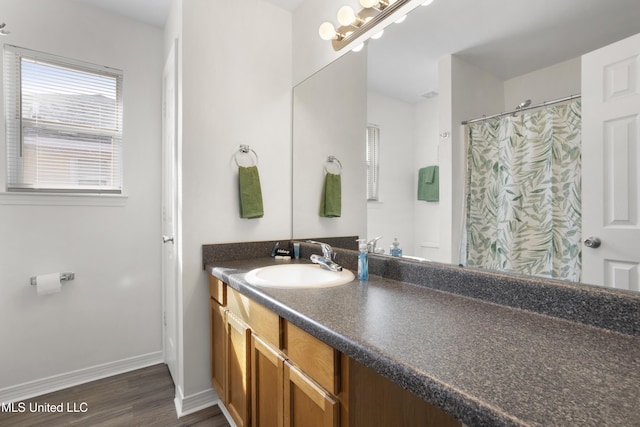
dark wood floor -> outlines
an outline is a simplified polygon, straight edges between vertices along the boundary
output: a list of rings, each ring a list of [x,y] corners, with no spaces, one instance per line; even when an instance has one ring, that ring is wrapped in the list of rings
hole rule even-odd
[[[225,427],[230,426],[218,406],[211,407],[193,414],[177,419],[174,405],[175,389],[167,367],[161,364],[77,386],[21,402],[15,402],[13,413],[7,412],[9,408],[5,406],[0,413],[0,426],[25,427],[40,426],[44,427],[69,426],[113,427],[146,426],[179,427],[193,426],[202,427]],[[62,404],[63,412],[31,412],[42,408],[46,403],[57,408]],[[23,405],[24,411],[19,413],[20,405]]]

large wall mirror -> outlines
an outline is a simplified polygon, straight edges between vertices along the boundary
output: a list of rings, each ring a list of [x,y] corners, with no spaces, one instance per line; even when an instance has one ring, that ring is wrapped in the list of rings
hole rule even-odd
[[[460,247],[465,248],[463,227],[466,169],[466,128],[460,122],[512,110],[528,99],[532,105],[580,94],[586,74],[582,64],[582,55],[640,33],[640,4],[635,0],[544,0],[533,2],[522,0],[460,0],[450,1],[436,0],[431,5],[414,9],[403,23],[387,27],[382,39],[369,41],[364,51],[348,53],[294,88],[293,171],[293,237],[358,235],[370,241],[380,236],[375,247],[387,255],[396,237],[406,257],[422,260],[460,264]],[[343,156],[343,216],[338,218],[320,218],[317,211],[322,183],[323,161],[329,155]],[[628,230],[640,225],[638,189],[638,135],[640,128],[630,128],[635,134],[627,178],[637,180],[627,191],[632,204]],[[438,165],[439,193],[436,201],[417,200],[419,171]],[[628,288],[638,291],[638,265],[630,261],[616,264],[608,276],[627,273]],[[379,135],[376,166],[367,154],[367,136]],[[637,56],[626,69],[640,80],[640,64]],[[377,193],[367,195],[372,170],[377,174]],[[586,252],[582,243],[588,236],[582,236],[578,251]],[[582,282],[601,284],[582,276]],[[583,185],[582,194],[591,191]]]

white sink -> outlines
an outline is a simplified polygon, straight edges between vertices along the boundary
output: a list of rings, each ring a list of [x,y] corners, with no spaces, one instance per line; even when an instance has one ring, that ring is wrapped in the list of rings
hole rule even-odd
[[[266,287],[297,289],[322,288],[342,285],[353,281],[355,277],[351,271],[344,269],[340,272],[334,272],[323,268],[316,264],[282,264],[259,268],[250,271],[245,275],[245,280],[252,285]]]

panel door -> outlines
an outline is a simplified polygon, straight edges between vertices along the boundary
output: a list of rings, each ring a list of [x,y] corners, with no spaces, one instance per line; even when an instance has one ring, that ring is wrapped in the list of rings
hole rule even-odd
[[[639,206],[640,202],[639,178],[640,151],[638,146],[640,131],[640,34],[582,56],[582,96],[583,126],[582,130],[583,146],[582,159],[583,181],[582,231],[584,242],[582,282],[639,291],[640,242]]]
[[[283,427],[283,416],[284,405],[283,400],[284,358],[279,352],[257,336],[252,334],[251,341],[251,377],[252,427]]]
[[[226,357],[227,353],[226,344],[227,340],[226,323],[226,308],[211,298],[210,301],[210,322],[211,340],[210,344],[211,364],[211,382],[221,400],[226,404]]]
[[[298,369],[285,360],[284,365],[284,427],[337,427],[339,424],[339,403],[333,396],[305,375]]]
[[[180,384],[178,353],[177,347],[178,337],[178,308],[177,288],[180,257],[178,249],[179,237],[177,232],[178,212],[177,151],[177,118],[178,114],[177,75],[177,53],[178,43],[174,40],[165,65],[163,76],[163,101],[162,200],[162,239],[164,243],[162,253],[163,318],[163,342],[164,358],[175,384]]]
[[[227,311],[227,342],[226,342],[227,354],[226,400],[225,401],[227,409],[238,427],[245,427],[250,425],[250,357],[249,353],[251,332],[248,326],[234,315],[231,311]]]

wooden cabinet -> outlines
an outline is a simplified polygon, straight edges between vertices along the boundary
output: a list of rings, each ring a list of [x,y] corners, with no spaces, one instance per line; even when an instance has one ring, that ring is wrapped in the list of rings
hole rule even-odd
[[[284,395],[284,355],[257,336],[252,334],[251,341],[251,354],[252,382],[251,390],[252,412],[252,426],[257,427],[283,427]]]
[[[349,382],[350,392],[349,406],[350,410],[349,427],[401,426],[406,427],[460,427],[462,423],[441,410],[429,404],[415,395],[364,366],[353,360],[349,360]]]
[[[335,427],[376,426],[385,427],[389,425],[416,426],[459,427],[461,423],[440,410],[353,360],[254,301],[211,276],[210,280],[211,356],[212,383],[238,427]]]
[[[337,427],[339,423],[339,404],[337,399],[300,370],[289,362],[285,360],[284,365],[284,427]]]
[[[210,310],[210,338],[211,370],[211,382],[219,397],[224,400],[226,393],[226,374],[227,370],[226,365],[226,343],[227,339],[226,326],[226,315],[227,309],[213,298],[209,300]]]
[[[250,379],[251,371],[249,354],[251,331],[248,325],[238,318],[230,311],[227,314],[227,340],[226,344],[227,348],[226,357],[227,357],[226,392],[225,404],[230,414],[238,427],[250,426]]]
[[[226,374],[227,370],[226,365],[227,361],[226,356],[227,351],[226,348],[227,335],[226,330],[226,284],[214,277],[210,275],[209,280],[210,298],[209,302],[210,314],[210,340],[211,382],[219,397],[224,401],[226,394]]]
[[[294,352],[299,360],[306,366],[313,366],[311,374],[296,366],[291,358],[254,334],[251,338],[251,362],[252,386],[251,392],[252,408],[252,425],[256,427],[315,427],[334,427],[339,425],[339,411],[340,407],[338,399],[316,381],[326,382],[327,377],[333,385],[334,374],[314,376],[313,373],[326,373],[326,356],[333,362],[333,349],[315,354],[319,347],[317,343],[327,346],[305,332],[297,328],[295,342],[299,344],[300,351]],[[334,371],[332,362],[330,372]]]
[[[284,332],[284,347],[289,360],[331,393],[338,395],[340,391],[340,353],[335,349],[294,325],[289,322],[284,322],[283,326]]]

